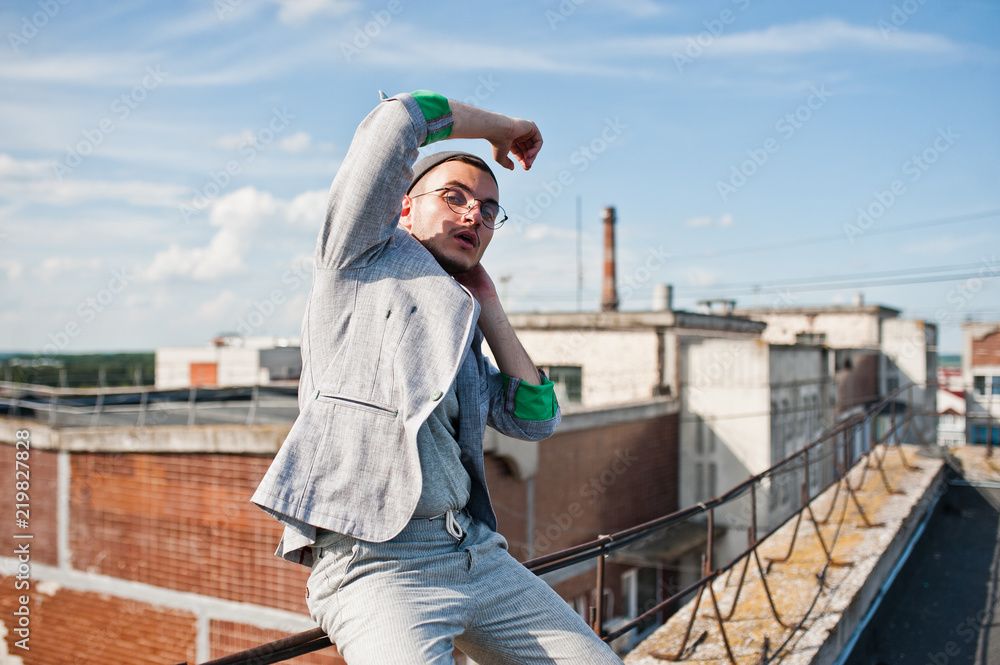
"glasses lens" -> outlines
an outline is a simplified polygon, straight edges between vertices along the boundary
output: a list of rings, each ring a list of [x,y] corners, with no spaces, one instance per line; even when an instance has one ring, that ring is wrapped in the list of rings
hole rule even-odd
[[[469,201],[465,193],[457,189],[446,189],[443,195],[446,202],[453,211],[460,214],[466,212],[469,208]]]
[[[497,212],[494,217],[494,220],[490,223],[490,227],[494,230],[500,228],[507,219],[507,216],[504,210],[501,206],[497,205]]]
[[[478,200],[470,197],[467,193],[460,189],[454,188],[445,189],[443,197],[450,208],[458,214],[464,214],[471,210]],[[506,218],[503,208],[496,203],[479,201],[480,205],[480,213],[484,224],[489,228],[494,229],[502,225]]]

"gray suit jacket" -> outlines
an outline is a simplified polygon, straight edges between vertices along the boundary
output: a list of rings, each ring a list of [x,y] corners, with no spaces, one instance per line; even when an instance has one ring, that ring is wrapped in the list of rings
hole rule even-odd
[[[525,421],[514,417],[514,397],[519,381],[513,377],[505,392],[502,375],[481,355],[477,304],[471,294],[446,273],[424,247],[396,224],[420,145],[426,140],[428,123],[415,99],[408,94],[382,101],[361,124],[331,188],[326,220],[317,243],[313,282],[302,326],[302,371],[299,390],[300,414],[251,500],[287,525],[278,555],[308,565],[317,527],[371,541],[386,541],[400,532],[413,514],[422,486],[416,439],[418,430],[463,368],[459,443],[463,463],[474,482],[469,507],[474,516],[496,528],[483,471],[482,434],[487,423],[508,435],[524,439],[541,439],[553,433],[561,414],[547,421]]]

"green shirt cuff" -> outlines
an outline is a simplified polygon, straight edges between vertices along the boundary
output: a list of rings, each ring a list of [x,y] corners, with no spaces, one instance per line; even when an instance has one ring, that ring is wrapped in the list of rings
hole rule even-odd
[[[427,137],[422,146],[428,145],[435,142],[449,138],[453,128],[453,118],[448,99],[443,96],[428,90],[413,91],[412,96],[417,102],[427,123]]]
[[[548,378],[544,377],[544,382],[540,385],[529,384],[523,381],[519,382],[514,399],[514,416],[519,419],[530,421],[545,421],[555,417],[558,406],[555,395],[554,385]],[[509,390],[510,376],[503,375],[505,393]]]

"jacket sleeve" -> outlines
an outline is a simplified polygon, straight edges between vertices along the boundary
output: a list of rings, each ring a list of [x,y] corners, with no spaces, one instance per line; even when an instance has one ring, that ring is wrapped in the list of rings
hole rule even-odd
[[[345,158],[331,186],[324,224],[318,237],[315,266],[326,269],[347,269],[363,267],[377,259],[395,231],[401,210],[401,202],[412,177],[412,167],[418,156],[418,148],[428,142],[448,137],[451,126],[451,113],[446,99],[433,93],[420,91],[385,99],[367,116],[358,128]]]
[[[540,386],[524,385],[517,377],[508,377],[495,368],[488,359],[484,359],[486,365],[488,389],[490,393],[490,403],[487,424],[505,435],[524,440],[541,440],[552,435],[561,421],[561,411],[555,398],[553,384],[543,375],[544,383]]]

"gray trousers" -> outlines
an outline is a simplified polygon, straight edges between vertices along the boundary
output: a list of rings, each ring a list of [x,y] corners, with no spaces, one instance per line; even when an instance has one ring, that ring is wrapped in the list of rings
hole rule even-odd
[[[461,512],[456,520],[466,535],[460,541],[447,531],[445,520],[412,519],[400,534],[386,543],[370,543],[339,534],[324,533],[316,542],[314,564],[308,583],[308,607],[313,618],[327,633],[350,665],[440,665],[453,663],[452,651],[455,645],[481,665],[531,665],[554,664],[620,665],[622,661],[549,586],[509,555],[505,538]]]

